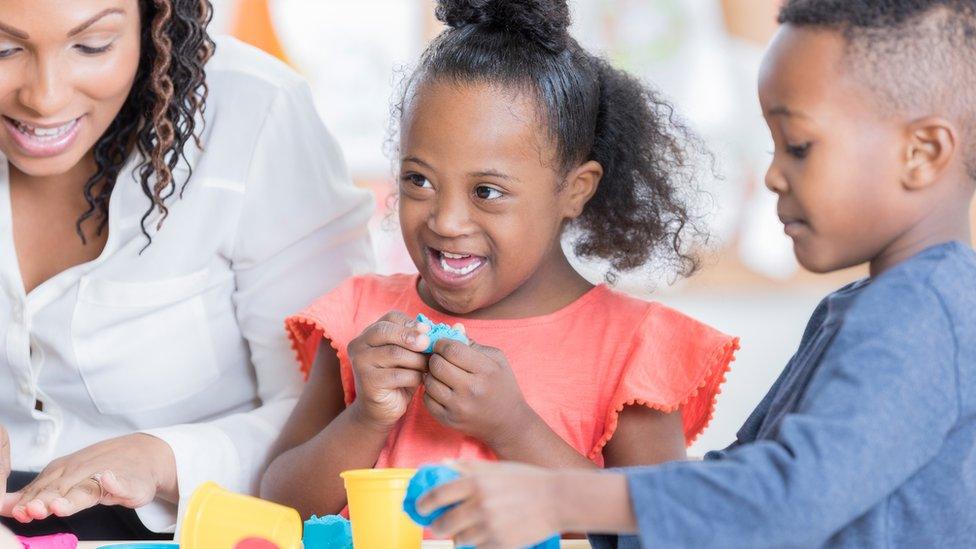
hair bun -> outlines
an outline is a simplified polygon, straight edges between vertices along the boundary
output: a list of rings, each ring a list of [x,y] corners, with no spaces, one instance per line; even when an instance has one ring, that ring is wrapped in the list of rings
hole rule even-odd
[[[568,28],[571,22],[567,0],[438,0],[435,14],[438,19],[454,29],[475,25],[490,30],[501,31],[517,34],[533,42],[554,53],[558,53],[566,49],[568,42]]]

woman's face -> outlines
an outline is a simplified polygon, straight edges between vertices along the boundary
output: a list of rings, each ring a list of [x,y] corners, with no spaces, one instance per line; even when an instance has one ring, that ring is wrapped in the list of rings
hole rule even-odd
[[[15,168],[29,176],[42,177],[64,174],[84,160],[122,108],[133,84],[140,57],[140,14],[137,0],[1,0],[0,5],[0,149]]]

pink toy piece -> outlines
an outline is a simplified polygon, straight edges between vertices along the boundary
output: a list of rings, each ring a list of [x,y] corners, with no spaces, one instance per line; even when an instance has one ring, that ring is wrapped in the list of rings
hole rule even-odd
[[[280,549],[277,545],[263,538],[247,538],[235,544],[235,549]]]
[[[57,534],[52,535],[33,537],[26,537],[16,536],[25,549],[77,549],[78,543],[78,538],[72,534]]]

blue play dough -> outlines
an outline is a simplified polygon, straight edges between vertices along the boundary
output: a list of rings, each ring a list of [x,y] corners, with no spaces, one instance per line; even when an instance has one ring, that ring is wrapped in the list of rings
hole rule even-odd
[[[418,470],[412,478],[408,486],[406,497],[404,501],[404,510],[414,522],[421,526],[428,527],[450,509],[450,507],[440,508],[426,516],[420,514],[416,507],[417,500],[429,491],[436,487],[460,478],[460,474],[452,468],[444,466],[424,466]]]
[[[353,545],[350,521],[342,516],[334,515],[319,517],[313,516],[304,522],[303,541],[305,549],[352,549]]]
[[[464,334],[443,323],[435,323],[422,314],[418,314],[417,321],[430,327],[431,329],[427,334],[430,342],[427,348],[424,352],[428,354],[433,353],[435,343],[442,339],[450,339],[458,341],[467,345],[471,342]]]
[[[459,472],[447,466],[439,465],[421,467],[412,478],[409,484],[403,506],[404,510],[414,522],[421,526],[427,527],[434,523],[445,513],[454,506],[449,506],[438,509],[426,516],[419,514],[416,506],[417,500],[432,489],[460,478]],[[556,535],[546,540],[525,549],[560,549],[560,537]],[[469,546],[460,546],[456,549],[476,549]]]

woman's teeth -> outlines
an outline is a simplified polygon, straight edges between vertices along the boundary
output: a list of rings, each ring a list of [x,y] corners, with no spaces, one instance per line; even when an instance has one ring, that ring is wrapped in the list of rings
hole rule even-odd
[[[31,126],[19,121],[13,120],[18,130],[29,136],[42,141],[49,140],[54,140],[71,130],[77,122],[77,119],[60,126],[51,128],[39,128]]]

